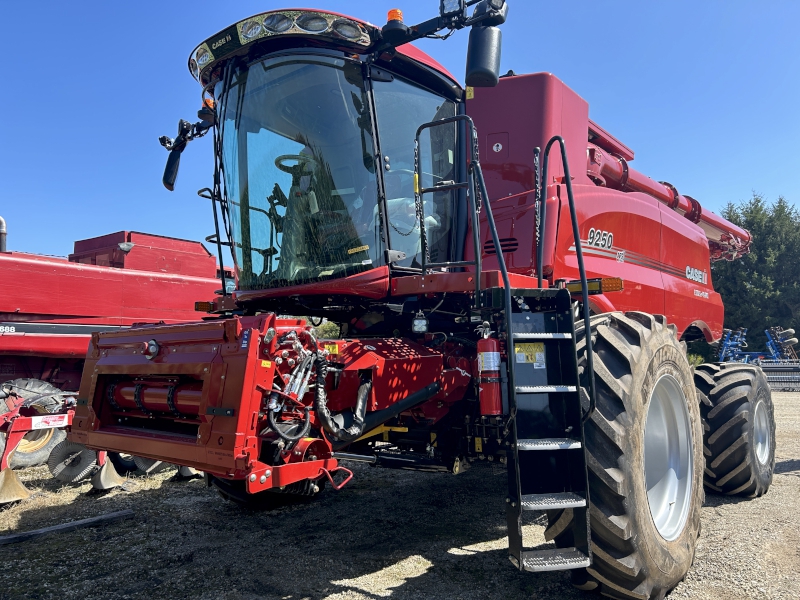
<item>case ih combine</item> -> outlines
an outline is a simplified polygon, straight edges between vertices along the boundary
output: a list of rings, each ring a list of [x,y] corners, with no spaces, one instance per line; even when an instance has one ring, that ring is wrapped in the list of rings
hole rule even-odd
[[[775,454],[771,395],[757,367],[704,365],[695,374],[686,360],[684,341],[720,338],[724,307],[711,285],[710,260],[733,259],[747,252],[751,236],[665,183],[655,182],[630,167],[635,153],[588,118],[588,103],[551,74],[499,76],[500,29],[508,10],[504,0],[442,0],[438,18],[408,27],[396,9],[382,28],[343,15],[313,10],[275,10],[244,19],[204,41],[190,56],[188,68],[203,88],[199,123],[180,122],[177,138],[160,140],[170,152],[163,183],[172,190],[181,153],[189,141],[211,131],[216,166],[213,189],[200,194],[213,199],[236,263],[239,289],[210,310],[218,317],[196,324],[151,326],[93,335],[70,437],[76,442],[195,467],[227,498],[242,504],[269,506],[282,499],[315,495],[326,481],[341,489],[353,475],[338,461],[359,460],[385,467],[458,472],[484,458],[507,464],[509,558],[524,571],[572,570],[576,586],[621,598],[660,598],[682,579],[693,561],[705,486],[728,494],[761,495],[770,484]],[[407,42],[471,26],[465,89],[434,60]],[[548,514],[547,547],[526,546],[522,524],[542,509]],[[341,324],[341,339],[317,340],[303,321],[279,316],[300,314]]]
[[[9,251],[5,247],[5,222],[0,218],[0,269],[7,280],[25,283],[16,293],[0,295],[0,503],[21,499],[28,494],[9,467],[19,468],[42,465],[52,458],[53,450],[58,447],[57,476],[64,481],[79,479],[96,467],[96,453],[60,443],[67,437],[64,428],[71,421],[72,411],[65,404],[77,392],[92,332],[122,330],[137,322],[180,323],[199,319],[194,304],[198,298],[211,298],[221,285],[216,259],[198,242],[133,232],[119,232],[100,237],[75,242],[74,251],[67,259]],[[136,467],[112,454],[117,467],[127,471]],[[102,467],[105,455],[101,453],[99,460]]]

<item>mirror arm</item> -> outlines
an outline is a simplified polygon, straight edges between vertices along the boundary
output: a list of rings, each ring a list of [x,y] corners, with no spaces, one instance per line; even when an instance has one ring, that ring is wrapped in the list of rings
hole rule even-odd
[[[158,141],[164,148],[170,152],[162,179],[162,182],[166,189],[173,192],[180,162],[180,155],[184,150],[187,144],[194,139],[204,136],[212,128],[214,124],[213,120],[205,120],[192,124],[185,120],[181,119],[178,126],[178,134],[174,139],[167,136],[161,136]]]
[[[415,25],[409,26],[407,35],[397,42],[391,43],[385,40],[373,50],[373,56],[378,57],[385,52],[400,46],[428,36],[432,36],[445,29],[459,30],[487,21],[492,24],[499,24],[504,21],[507,10],[507,2],[503,2],[500,9],[493,8],[487,3],[484,11],[476,15],[477,9],[469,19],[462,16],[456,16],[447,18],[439,16]],[[464,6],[469,7],[487,0],[467,0]],[[499,23],[496,19],[501,19]]]

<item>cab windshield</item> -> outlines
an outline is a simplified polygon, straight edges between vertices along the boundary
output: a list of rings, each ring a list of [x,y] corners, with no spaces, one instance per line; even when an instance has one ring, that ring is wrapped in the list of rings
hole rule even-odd
[[[234,70],[222,100],[222,162],[229,207],[229,215],[240,289],[247,290],[289,286],[357,274],[383,264],[372,126],[361,64],[336,58],[310,55],[267,58]]]

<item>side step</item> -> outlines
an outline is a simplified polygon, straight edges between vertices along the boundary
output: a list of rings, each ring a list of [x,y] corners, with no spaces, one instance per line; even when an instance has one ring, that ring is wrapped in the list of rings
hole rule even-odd
[[[550,510],[582,507],[586,507],[586,500],[577,494],[570,492],[563,492],[561,493],[529,494],[521,495],[521,506],[523,510]]]
[[[520,451],[536,451],[559,450],[579,449],[583,446],[579,440],[568,438],[542,438],[538,439],[518,439],[517,446]]]
[[[522,569],[526,571],[535,572],[553,571],[558,570],[575,569],[590,566],[591,562],[589,557],[578,549],[572,547],[552,550],[543,550],[525,551],[521,553],[522,563]]]

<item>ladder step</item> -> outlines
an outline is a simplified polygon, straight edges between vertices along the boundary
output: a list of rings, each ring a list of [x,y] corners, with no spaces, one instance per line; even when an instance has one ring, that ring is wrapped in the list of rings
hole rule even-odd
[[[523,510],[545,510],[571,508],[582,507],[586,506],[586,500],[582,497],[572,492],[561,492],[561,493],[527,494],[521,496],[521,506]]]
[[[580,441],[568,438],[543,438],[539,439],[518,439],[517,444],[519,450],[550,450],[573,449],[578,449],[582,447]]]
[[[541,386],[518,386],[515,388],[517,393],[544,393],[567,392],[577,392],[577,386],[565,385],[543,385]]]
[[[567,548],[530,551],[521,552],[523,570],[537,572],[574,569],[590,566],[591,562],[588,556],[574,547]]]
[[[572,333],[513,333],[513,338],[517,340],[547,339],[572,339]]]

